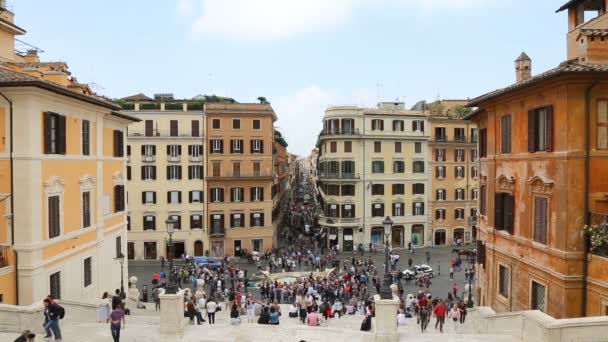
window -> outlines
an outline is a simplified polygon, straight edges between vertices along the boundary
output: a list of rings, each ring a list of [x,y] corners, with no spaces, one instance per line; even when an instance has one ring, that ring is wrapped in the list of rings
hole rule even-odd
[[[52,196],[48,197],[48,234],[49,240],[60,235],[60,223],[61,219],[60,204],[60,196]]]
[[[124,139],[123,132],[119,130],[114,130],[113,133],[114,141],[113,148],[114,146],[113,156],[116,157],[123,157],[124,155]]]
[[[236,188],[231,188],[231,202],[243,202],[244,200],[244,188],[240,187],[234,187]]]
[[[44,154],[66,154],[66,117],[56,113],[46,112],[44,115]]]
[[[125,210],[125,197],[124,186],[122,185],[118,185],[114,186],[114,212],[120,212]]]
[[[115,240],[115,258],[119,258],[122,254],[122,238],[121,236],[117,236]]]
[[[170,165],[166,167],[167,169],[167,179],[170,180],[180,180],[182,179],[181,166],[177,165]]]
[[[202,229],[202,216],[197,214],[192,214],[194,215],[190,215],[190,229]]]
[[[142,160],[145,161],[154,161],[154,157],[156,153],[156,146],[154,145],[142,145],[141,148]]]
[[[211,188],[210,191],[210,196],[209,198],[211,202],[216,203],[220,202],[224,202],[224,189],[222,188]]]
[[[384,217],[384,204],[382,203],[372,203],[372,217]]]
[[[445,127],[436,127],[435,130],[435,140],[438,141],[446,141],[447,139],[446,131]]]
[[[344,152],[347,153],[351,153],[352,151],[352,142],[350,141],[345,141],[344,144]]]
[[[131,229],[131,220],[130,216],[127,216],[127,231],[130,231]]]
[[[168,191],[167,194],[167,203],[170,204],[180,204],[181,202],[181,191]]]
[[[479,190],[480,189],[474,188],[472,189],[471,190],[471,199],[474,200],[478,200]]]
[[[336,153],[337,151],[337,143],[336,141],[332,141],[331,143],[330,141],[330,152],[332,153]]]
[[[156,178],[156,166],[148,165],[143,165],[145,166],[141,166],[141,179],[144,180],[155,180]]]
[[[178,120],[170,120],[170,136],[174,136],[175,137],[179,135],[178,124]]]
[[[499,294],[505,298],[509,298],[509,283],[510,273],[508,268],[502,265],[499,265]]]
[[[424,161],[414,161],[413,164],[413,173],[424,173],[425,171],[424,165]]]
[[[82,154],[85,155],[90,155],[90,124],[89,120],[82,120]]]
[[[189,203],[199,203],[203,202],[203,200],[202,191],[189,191]]]
[[[203,146],[201,145],[189,145],[188,148],[188,153],[190,157],[195,158],[200,158],[202,154],[203,148]]]
[[[454,128],[454,140],[459,142],[463,142],[466,141],[465,130],[465,128]]]
[[[392,208],[392,216],[404,216],[404,207],[403,203],[393,203]]]
[[[470,216],[474,218],[478,217],[477,216],[477,208],[471,208],[470,211]]]
[[[486,158],[487,156],[487,129],[483,128],[484,129],[479,129],[479,154],[480,158]]]
[[[552,151],[553,121],[553,106],[548,106],[528,111],[528,152],[548,151],[547,152]]]
[[[372,131],[383,131],[384,129],[384,121],[380,119],[373,119],[372,122]]]
[[[200,128],[199,130],[200,122],[197,120],[192,120],[191,123],[191,135],[194,137],[199,137],[200,135]]]
[[[538,283],[532,280],[531,299],[531,310],[538,310],[545,313],[545,296],[546,290],[545,286]]]
[[[126,168],[127,174],[127,180],[131,180],[131,166],[129,165],[128,164]]]
[[[252,187],[250,190],[250,200],[253,201],[264,201],[264,188],[262,187]]]
[[[393,131],[404,131],[404,121],[402,120],[393,120],[392,123],[393,127]]]
[[[394,152],[397,153],[402,153],[402,143],[400,142],[395,142],[394,145]]]
[[[438,220],[445,220],[445,216],[446,210],[444,209],[437,209],[435,212],[435,219]]]
[[[444,166],[437,166],[436,169],[436,178],[441,179],[445,178],[446,171],[446,167]]]
[[[471,149],[471,161],[476,162],[478,159],[478,150],[476,149]]]
[[[220,129],[221,127],[221,120],[219,119],[212,119],[212,129]]]
[[[446,190],[444,189],[437,189],[436,192],[436,200],[440,201],[445,200],[446,200]]]
[[[264,225],[264,214],[262,213],[251,213],[250,216],[250,223],[252,227],[263,227]]]
[[[157,246],[156,242],[144,242],[144,259],[154,260],[157,259]]]
[[[599,100],[598,103],[597,131],[597,149],[603,150],[608,149],[608,100]]]
[[[179,215],[169,215],[169,219],[170,218],[175,221],[174,225],[174,229],[181,230],[181,216]]]
[[[221,175],[221,162],[217,161],[213,161],[212,164],[212,176],[215,177],[220,177]]]
[[[49,279],[50,289],[50,295],[57,299],[61,299],[61,281],[60,272],[56,272],[52,274],[51,274]]]
[[[415,132],[424,132],[424,121],[420,120],[415,120],[413,121],[412,122],[412,130]]]
[[[236,130],[239,130],[241,125],[239,124],[241,124],[240,119],[233,119],[232,122],[232,128]]]
[[[213,154],[219,154],[223,153],[223,140],[221,139],[211,139],[210,142],[210,153]]]
[[[156,229],[155,224],[155,216],[149,215],[147,215],[143,217],[143,227],[144,231],[150,230],[154,230]]]
[[[82,228],[86,228],[91,226],[91,203],[90,192],[88,191],[84,191],[86,192],[82,192]]]
[[[338,218],[339,216],[338,205],[334,204],[330,204],[332,205],[326,206],[326,215],[327,217],[331,217]]]
[[[372,173],[384,173],[384,161],[372,161]]]
[[[464,167],[462,166],[456,166],[455,169],[455,177],[460,179],[465,177]]]
[[[234,154],[242,154],[244,153],[243,148],[243,140],[241,139],[232,139],[231,142],[231,153]]]
[[[424,215],[424,203],[422,202],[414,202],[413,204],[412,202],[413,210],[413,215],[416,216]]]
[[[254,119],[252,123],[252,128],[255,130],[260,130],[261,128],[261,121],[258,119]]]
[[[465,215],[465,209],[463,208],[458,208],[456,209],[455,210],[455,219],[464,219]]]
[[[341,207],[341,213],[343,218],[354,218],[355,216],[355,205],[349,204],[343,204]]]
[[[263,140],[259,139],[252,139],[251,142],[251,153],[263,153]]]
[[[393,173],[396,174],[404,173],[405,171],[405,166],[404,161],[394,161],[393,164]]]
[[[355,196],[355,186],[350,184],[345,184],[341,185],[341,196]]]
[[[188,168],[188,179],[193,180],[198,180],[202,179],[202,172],[203,168],[202,165],[189,165]]]
[[[422,153],[422,143],[420,142],[414,142],[414,152],[418,154],[418,153]]]
[[[128,260],[134,260],[135,256],[135,243],[133,242],[128,242],[127,245],[127,256]]]
[[[473,143],[477,143],[479,139],[478,138],[478,134],[479,132],[477,128],[471,128],[471,142]]]
[[[382,184],[374,184],[372,185],[372,189],[371,191],[372,195],[384,195],[384,185]]]
[[[414,183],[416,184],[412,184],[412,187],[413,195],[423,195],[425,192],[425,185],[422,183]]]
[[[465,189],[459,188],[455,190],[455,199],[458,200],[465,200],[466,195],[465,194]]]
[[[501,153],[511,153],[511,115],[504,115],[501,119]]]
[[[145,136],[153,136],[154,134],[154,124],[153,120],[145,120]]]
[[[465,160],[465,150],[463,149],[455,149],[455,161],[458,162],[464,162]]]
[[[84,276],[84,287],[90,286],[92,283],[92,259],[93,258],[89,257],[85,259],[84,260],[84,265],[83,263],[84,268],[83,272]]]
[[[485,215],[486,215],[486,187],[485,185],[481,185],[480,188],[480,204],[479,202],[480,208],[480,214]]]
[[[237,213],[230,215],[230,226],[233,228],[240,228],[244,227],[244,223],[243,214]]]
[[[260,176],[261,174],[261,163],[256,161],[255,160],[252,164],[253,172],[253,176]]]
[[[513,195],[506,193],[495,193],[495,199],[494,228],[498,230],[504,230],[512,234],[513,233],[514,211],[514,199]]]
[[[405,195],[405,185],[403,184],[393,184],[392,187],[392,195]]]
[[[548,243],[547,242],[548,218],[548,202],[547,198],[541,197],[534,197],[534,241],[544,244]]]
[[[241,175],[241,163],[239,162],[233,162],[232,165],[232,176],[235,177],[240,177]]]
[[[445,162],[446,158],[445,157],[445,148],[436,148],[435,151],[435,161],[438,162]]]
[[[142,192],[142,204],[156,204],[156,192],[154,191],[146,191]]]
[[[325,191],[327,195],[332,196],[338,196],[340,192],[340,185],[334,184],[328,184],[326,185],[325,186]]]
[[[381,142],[379,141],[375,141],[374,144],[374,153],[381,153]]]
[[[179,159],[181,155],[181,145],[167,145],[167,152],[168,160],[171,161],[179,161]]]
[[[479,171],[478,167],[474,166],[472,167],[471,168],[471,174],[473,178],[478,178],[479,176]]]

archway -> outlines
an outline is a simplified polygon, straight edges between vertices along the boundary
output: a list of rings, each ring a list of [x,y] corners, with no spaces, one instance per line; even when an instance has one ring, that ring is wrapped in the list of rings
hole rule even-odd
[[[394,248],[398,248],[403,247],[403,240],[404,227],[402,226],[395,226],[392,228],[391,241],[391,246]]]
[[[203,242],[199,240],[196,240],[194,244],[194,256],[204,256],[204,249]]]
[[[443,229],[436,229],[434,232],[434,245],[437,246],[442,246],[446,244],[447,237],[446,230],[446,229],[441,228]]]
[[[455,228],[453,231],[453,244],[458,245],[460,245],[464,243],[464,238],[465,236],[464,232],[465,232],[464,228]]]

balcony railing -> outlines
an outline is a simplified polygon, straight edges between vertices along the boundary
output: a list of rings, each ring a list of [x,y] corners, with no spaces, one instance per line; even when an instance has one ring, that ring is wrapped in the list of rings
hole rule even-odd
[[[591,212],[590,215],[590,225],[597,227],[597,233],[592,234],[599,234],[599,236],[603,236],[605,242],[608,234],[608,214],[596,213]],[[597,246],[593,246],[590,242],[588,246],[590,253],[604,257],[608,257],[608,243],[604,242]],[[593,238],[591,236],[587,238],[590,240]]]
[[[360,222],[360,218],[345,218],[327,217],[322,215],[320,216],[319,217],[319,223],[322,224],[330,225],[335,224],[357,224]]]
[[[468,220],[468,224],[471,225],[476,225],[477,223],[477,217],[475,216],[469,216]]]
[[[8,266],[8,247],[4,246],[0,246],[0,268],[2,268]]]
[[[447,141],[447,135],[436,135],[435,138],[436,141]]]
[[[147,163],[151,163],[155,162],[155,155],[142,155],[142,162]]]
[[[337,173],[319,172],[319,178],[324,179],[358,179],[360,178],[359,174],[355,173]]]
[[[270,179],[274,178],[274,174],[269,174],[257,172],[240,172],[238,173],[232,173],[229,175],[208,175],[206,178],[210,180],[214,180],[235,179]]]
[[[178,162],[178,164],[181,160],[181,156],[177,155],[178,156],[174,156],[168,155],[167,160],[168,158],[168,162]]]
[[[323,130],[320,134],[321,136],[336,135],[360,135],[359,130],[360,129],[350,128],[344,128],[340,129],[329,129]]]
[[[189,161],[192,162],[202,162],[203,157],[199,155],[200,156],[194,156],[190,155],[189,157]]]
[[[224,236],[225,234],[225,228],[221,226],[217,225],[219,226],[212,226],[209,232],[209,235],[212,236],[218,237],[219,236]]]

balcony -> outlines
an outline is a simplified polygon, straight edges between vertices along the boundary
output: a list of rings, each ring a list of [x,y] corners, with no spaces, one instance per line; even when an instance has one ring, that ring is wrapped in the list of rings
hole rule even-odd
[[[209,232],[209,236],[212,237],[223,237],[225,234],[225,229],[223,226],[217,225],[213,225],[215,226],[212,226]]]
[[[230,175],[209,175],[205,178],[208,180],[232,180],[239,179],[237,180],[258,179],[274,179],[274,174],[269,174],[257,172],[239,172],[237,173],[233,173]]]
[[[455,142],[467,142],[466,135],[462,135],[458,136],[455,136],[454,139]]]
[[[173,163],[179,163],[181,160],[181,156],[178,155],[176,156],[167,155],[169,156],[167,158],[168,162]]]
[[[340,129],[329,129],[321,131],[320,136],[340,135],[351,136],[356,135],[360,135],[359,129],[349,128],[344,128]]]
[[[155,161],[155,155],[142,155],[142,162],[145,163],[154,163]]]
[[[358,179],[360,178],[359,174],[355,173],[337,173],[319,172],[317,176],[321,179],[346,179],[344,180],[353,179]]]
[[[203,158],[201,155],[197,156],[195,156],[189,155],[189,162],[196,163],[202,162]]]
[[[328,217],[321,215],[319,217],[319,224],[328,225],[332,225],[336,226],[338,225],[355,226],[359,225],[360,221],[360,218],[344,218]]]
[[[439,142],[446,142],[447,140],[447,135],[435,135],[435,140]]]
[[[469,217],[468,218],[468,224],[471,225],[477,225],[477,217],[475,216],[471,216]]]
[[[8,261],[8,255],[9,247],[4,246],[0,246],[0,268],[2,268],[8,266],[9,266]]]

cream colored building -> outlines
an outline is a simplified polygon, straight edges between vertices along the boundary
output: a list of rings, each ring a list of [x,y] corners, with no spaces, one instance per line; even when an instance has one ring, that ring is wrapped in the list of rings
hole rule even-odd
[[[405,247],[411,242],[413,246],[430,245],[429,216],[427,197],[430,186],[429,180],[430,170],[427,162],[429,133],[426,112],[406,110],[403,103],[380,103],[378,108],[331,107],[326,110],[323,122],[323,129],[319,137],[318,184],[321,194],[323,209],[319,222],[324,232],[324,241],[329,248],[338,244],[341,250],[350,251],[362,244],[367,250],[370,243],[380,248],[384,241],[382,222],[389,215],[394,223],[391,238],[393,247]]]
[[[129,259],[156,259],[168,256],[168,238],[165,221],[170,217],[177,221],[173,238],[175,246],[175,256],[179,258],[183,254],[202,256],[207,248],[208,237],[205,228],[204,196],[205,192],[203,171],[205,122],[202,107],[196,100],[176,100],[169,94],[159,94],[152,98],[140,94],[121,99],[124,108],[131,108],[130,114],[142,120],[130,126],[128,132],[128,164],[127,168],[129,208],[128,217],[129,225],[127,249]]]

